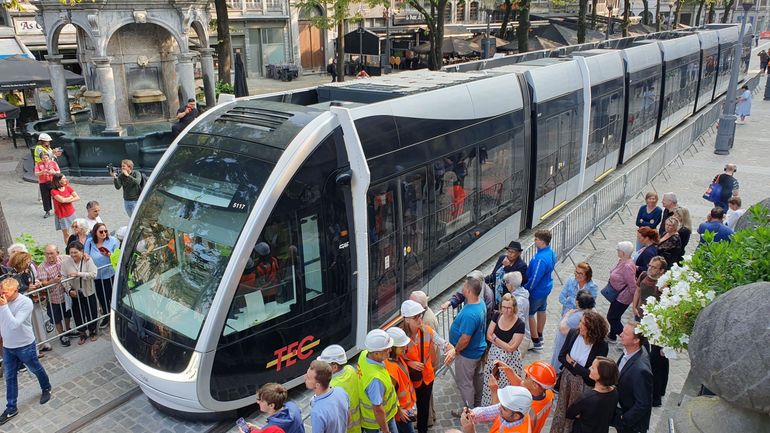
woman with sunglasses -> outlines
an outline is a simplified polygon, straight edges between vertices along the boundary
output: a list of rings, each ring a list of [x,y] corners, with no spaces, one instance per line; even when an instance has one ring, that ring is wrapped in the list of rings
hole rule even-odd
[[[111,263],[111,256],[119,246],[117,239],[109,236],[109,231],[104,223],[96,223],[91,231],[91,235],[88,241],[85,245],[85,252],[92,258],[98,269],[97,275],[95,281],[95,286],[97,298],[103,315],[110,315],[110,303],[112,294],[113,278],[115,273]],[[104,317],[99,324],[99,328],[106,328],[109,324],[109,317]]]

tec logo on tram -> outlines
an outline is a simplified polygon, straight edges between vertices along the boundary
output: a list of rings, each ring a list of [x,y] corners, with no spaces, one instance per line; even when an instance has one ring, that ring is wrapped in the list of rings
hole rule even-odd
[[[294,364],[299,360],[305,360],[314,354],[313,348],[320,344],[320,339],[316,339],[311,334],[299,340],[291,343],[274,351],[275,359],[266,364],[266,370],[275,367],[277,373],[279,371],[284,367],[288,367]]]

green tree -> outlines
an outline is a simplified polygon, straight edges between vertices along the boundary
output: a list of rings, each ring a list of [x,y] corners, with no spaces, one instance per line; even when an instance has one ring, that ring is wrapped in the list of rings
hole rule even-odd
[[[219,81],[223,82],[227,84],[231,84],[231,75],[232,61],[231,57],[232,49],[232,43],[230,35],[229,17],[226,0],[214,0],[217,17],[216,21],[217,29],[217,47],[218,69]]]
[[[591,25],[594,30],[596,29],[597,9],[598,0],[592,0],[591,21]]]
[[[444,35],[444,29],[445,15],[447,0],[428,0],[431,8],[427,9],[423,5],[422,1],[416,0],[406,0],[407,4],[411,5],[415,9],[423,16],[426,22],[431,49],[428,55],[428,62],[430,70],[439,70],[443,65],[442,60],[443,56],[442,51],[442,47]]]
[[[577,39],[579,44],[585,43],[585,38],[587,26],[586,24],[587,10],[588,0],[578,0],[579,9],[578,14]]]
[[[641,19],[642,24],[646,25],[650,25],[649,18],[649,13],[650,15],[649,8],[649,1],[647,0],[642,0],[643,6],[642,21]]]
[[[530,12],[531,0],[520,0],[518,11],[518,18],[517,34],[518,48],[520,53],[528,52],[528,41],[530,26]]]
[[[656,0],[655,18],[656,26],[656,31],[659,32],[661,31],[661,25],[662,17],[660,9],[660,0]]]
[[[311,19],[312,24],[317,27],[325,30],[336,29],[337,36],[336,43],[336,51],[335,55],[338,71],[338,81],[344,81],[344,25],[347,20],[358,17],[349,15],[349,7],[352,0],[299,0],[296,4],[299,9],[308,12],[310,12],[318,8],[322,9],[325,13],[321,16],[313,16]]]
[[[731,13],[734,14],[735,8],[737,4],[738,3],[734,0],[725,0],[724,5],[724,10],[726,12],[722,15],[721,19],[721,23],[728,23]]]
[[[630,18],[631,0],[624,0],[624,8],[622,28],[622,33],[623,37],[629,37],[629,26]]]
[[[508,27],[511,17],[513,9],[514,9],[512,0],[505,0],[503,7],[504,13],[502,22],[500,28],[498,32],[498,37],[502,38],[506,38]]]

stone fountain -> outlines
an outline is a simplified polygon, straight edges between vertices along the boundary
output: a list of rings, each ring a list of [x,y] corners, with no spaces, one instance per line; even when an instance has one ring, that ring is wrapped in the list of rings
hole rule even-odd
[[[54,145],[63,147],[64,155],[59,161],[63,171],[71,176],[106,176],[105,165],[126,158],[132,159],[139,170],[150,172],[170,142],[170,128],[175,119],[176,111],[187,99],[196,97],[195,64],[199,61],[203,80],[206,106],[215,105],[213,49],[209,47],[208,22],[209,22],[208,0],[104,0],[86,1],[74,6],[64,6],[57,0],[43,0],[35,3],[39,9],[38,21],[44,32],[49,53],[47,57],[58,116],[54,119],[44,120],[30,125],[30,135],[45,131],[54,136]],[[78,60],[81,64],[86,85],[79,95],[87,102],[88,110],[71,114],[58,40],[61,29],[70,23],[77,29]]]

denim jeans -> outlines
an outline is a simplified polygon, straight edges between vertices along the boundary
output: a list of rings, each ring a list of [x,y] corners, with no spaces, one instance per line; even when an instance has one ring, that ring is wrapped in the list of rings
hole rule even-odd
[[[19,367],[19,362],[25,364],[28,368],[37,378],[40,384],[41,390],[50,390],[51,386],[47,375],[43,367],[38,358],[36,347],[34,342],[29,345],[17,348],[3,348],[3,364],[6,388],[7,404],[7,410],[13,410],[17,409],[18,390],[17,371]]]
[[[389,421],[388,422],[388,427],[391,433],[396,433],[399,431],[396,423],[395,416]],[[365,433],[376,433],[380,432],[380,429],[372,429],[362,428],[362,432]]]
[[[136,200],[132,201],[124,200],[124,208],[129,218],[132,216],[134,209],[136,206],[137,202]]]

